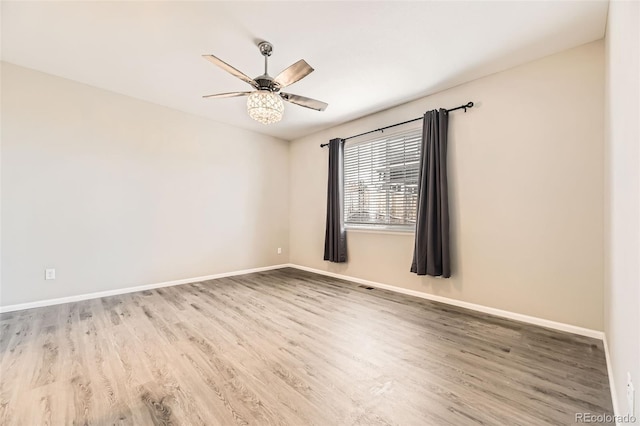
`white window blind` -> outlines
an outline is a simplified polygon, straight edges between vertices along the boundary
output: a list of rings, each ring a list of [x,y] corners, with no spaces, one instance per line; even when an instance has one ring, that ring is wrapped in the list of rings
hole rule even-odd
[[[345,225],[353,227],[380,228],[411,228],[415,226],[417,206],[417,192],[422,128],[417,128],[365,141],[345,144],[344,157],[344,216]]]

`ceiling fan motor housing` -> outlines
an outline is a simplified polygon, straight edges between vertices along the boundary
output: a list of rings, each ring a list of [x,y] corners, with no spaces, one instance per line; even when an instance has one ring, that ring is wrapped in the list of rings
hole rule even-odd
[[[265,74],[255,78],[255,82],[259,85],[259,90],[266,90],[274,92],[276,92],[280,90],[276,83],[274,82],[273,78],[268,75]]]

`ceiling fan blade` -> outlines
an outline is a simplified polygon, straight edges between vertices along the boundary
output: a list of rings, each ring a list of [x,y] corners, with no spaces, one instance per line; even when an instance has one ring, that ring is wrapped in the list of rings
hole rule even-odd
[[[224,93],[208,95],[204,95],[203,98],[226,98],[233,97],[246,96],[253,92],[230,92],[228,93]]]
[[[290,66],[279,74],[274,80],[280,88],[286,87],[298,81],[315,70],[307,63],[303,60],[299,60],[299,61]]]
[[[320,111],[324,111],[328,106],[328,104],[324,102],[309,98],[293,94],[285,93],[280,93],[280,95],[284,100],[292,103],[298,105],[315,110]]]
[[[252,79],[245,74],[223,61],[216,57],[212,55],[201,55],[206,59],[216,65],[238,78],[246,82],[256,88],[258,88],[258,84]]]

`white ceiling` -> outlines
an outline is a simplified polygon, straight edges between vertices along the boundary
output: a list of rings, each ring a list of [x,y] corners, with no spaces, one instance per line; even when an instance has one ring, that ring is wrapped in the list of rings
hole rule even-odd
[[[608,3],[604,1],[571,1],[363,2],[268,2],[56,2],[2,1],[2,60],[244,128],[289,140],[378,111],[523,63],[601,38],[604,34]],[[286,103],[284,121],[268,126],[255,122],[246,115],[246,98],[204,100],[201,95],[223,92],[251,90],[249,86],[201,58],[202,54],[213,54],[252,77],[262,74],[263,60],[255,44],[266,39],[275,45],[270,61],[270,74],[274,75],[302,57],[316,70],[303,80],[287,88],[289,92],[329,102],[327,111],[319,112]]]

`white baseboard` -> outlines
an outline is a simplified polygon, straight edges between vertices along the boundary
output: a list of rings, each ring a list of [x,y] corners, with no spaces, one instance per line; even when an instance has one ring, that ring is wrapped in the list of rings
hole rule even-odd
[[[302,270],[366,285],[396,292],[443,303],[501,317],[548,328],[603,340],[604,336],[604,332],[568,324],[526,315],[458,300],[386,284],[321,270],[304,266],[293,264],[288,264],[287,266]]]
[[[80,301],[117,295],[159,288],[198,282],[209,280],[258,272],[283,268],[289,266],[286,264],[268,266],[228,272],[204,276],[183,279],[151,284],[123,288],[58,298],[4,306],[0,306],[0,313],[16,311]]]
[[[603,343],[606,360],[607,370],[612,401],[614,415],[620,415],[623,413],[620,413],[617,400],[617,394],[615,385],[613,372],[612,365],[610,357],[610,353],[606,335],[605,335],[603,339]]]
[[[604,336],[603,332],[508,311],[502,310],[481,305],[426,293],[368,280],[330,272],[294,264],[280,264],[275,265],[190,278],[104,291],[12,305],[0,306],[0,313],[54,305],[129,293],[164,287],[179,285],[221,278],[289,267],[349,281],[443,303],[497,316],[540,326],[594,338],[603,340]]]

